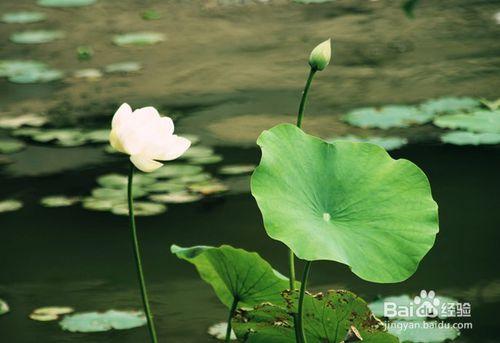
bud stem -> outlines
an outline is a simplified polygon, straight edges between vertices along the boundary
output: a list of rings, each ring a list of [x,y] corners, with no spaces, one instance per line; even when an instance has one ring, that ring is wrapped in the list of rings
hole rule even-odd
[[[304,109],[305,109],[305,105],[307,98],[308,93],[314,76],[317,70],[311,67],[308,78],[305,85],[302,95],[301,101],[299,106],[299,110],[297,120],[297,127],[301,128]]]

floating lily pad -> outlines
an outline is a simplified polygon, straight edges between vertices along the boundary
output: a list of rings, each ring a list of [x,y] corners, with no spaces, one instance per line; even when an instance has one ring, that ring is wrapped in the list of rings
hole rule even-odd
[[[112,173],[113,174],[108,174],[102,175],[97,178],[97,182],[102,186],[108,188],[112,188],[120,190],[126,189],[128,182],[128,176],[125,175]],[[133,180],[133,186],[138,187],[146,186],[154,184],[156,182],[154,178],[149,176],[151,174],[141,174],[135,173]]]
[[[204,146],[193,146],[195,147],[190,147],[181,157],[181,158],[186,159],[190,159],[203,158],[210,157],[214,155],[214,151],[213,148],[208,147]]]
[[[10,36],[10,40],[15,43],[22,44],[37,44],[48,43],[60,39],[64,38],[65,36],[64,32],[55,30],[35,30],[31,31],[27,31],[14,33]]]
[[[465,114],[458,114],[446,115],[438,117],[433,121],[435,125],[442,128],[457,129],[480,133],[495,133],[500,134],[500,110],[495,111],[482,110]]]
[[[456,339],[460,335],[460,331],[456,328],[439,326],[439,323],[435,321],[430,322],[416,321],[412,322],[404,321],[395,321],[390,323],[388,330],[392,335],[397,336],[402,343],[408,342],[419,343],[439,343]]]
[[[327,141],[332,142],[338,140],[342,140],[354,142],[362,142],[374,144],[380,146],[388,151],[398,149],[402,147],[408,143],[408,141],[406,138],[398,137],[379,137],[375,136],[371,137],[359,137],[351,135],[342,137],[338,137]]]
[[[85,333],[92,332],[101,332],[108,331],[113,329],[118,330],[130,329],[142,326],[146,324],[146,319],[143,313],[139,311],[123,311],[109,310],[103,313],[95,312],[79,313],[67,316],[59,323],[63,330],[73,332],[81,332]]]
[[[332,2],[336,0],[293,0],[294,2],[304,4],[316,4],[321,3]]]
[[[158,215],[165,212],[167,209],[166,205],[154,203],[141,201],[135,201],[134,204],[134,214],[137,216],[151,216]],[[112,214],[128,216],[129,213],[127,204],[121,204],[117,205],[114,205],[111,210]]]
[[[22,150],[26,147],[25,143],[19,140],[13,139],[0,139],[0,153],[7,154],[9,154],[17,152]]]
[[[398,343],[398,338],[384,331],[384,324],[375,319],[364,301],[354,294],[346,291],[329,291],[324,294],[320,293],[314,296],[307,294],[304,299],[304,332],[308,342],[337,343],[359,341],[377,343]],[[291,296],[287,292],[283,292],[286,299],[286,306],[268,302],[258,305],[252,310],[243,312],[237,316],[233,322],[233,327],[238,338],[246,342],[263,343],[290,343],[295,342],[295,335],[293,327],[293,319],[290,314],[296,311],[296,296]],[[345,339],[354,329],[361,339],[349,340]]]
[[[41,205],[45,207],[64,207],[71,206],[79,202],[81,198],[77,197],[70,197],[62,195],[57,195],[55,196],[49,196],[45,197],[40,200]]]
[[[186,175],[178,177],[171,179],[171,182],[181,184],[188,185],[186,184],[198,183],[206,181],[212,179],[212,175],[209,173],[202,172],[204,173],[202,173],[191,175]]]
[[[41,314],[31,313],[29,316],[29,318],[35,321],[47,322],[48,321],[54,321],[58,319],[59,317],[58,315],[52,314]]]
[[[457,131],[453,132],[446,133],[441,136],[441,141],[445,143],[453,144],[458,145],[489,145],[500,144],[500,133],[476,133],[464,131]]]
[[[48,121],[46,117],[36,114],[24,114],[19,116],[11,117],[0,117],[0,128],[13,129],[18,128],[22,126],[32,126],[36,127],[43,126]]]
[[[480,99],[481,103],[486,107],[492,111],[496,111],[496,110],[500,109],[500,99],[494,100],[495,101],[490,101],[486,99]]]
[[[74,72],[74,77],[89,80],[97,80],[101,78],[102,78],[103,74],[102,73],[99,69],[89,68],[88,69],[84,69],[78,70]]]
[[[200,142],[200,137],[196,135],[192,134],[181,134],[179,135],[187,139],[191,142],[191,150],[192,146]]]
[[[82,204],[85,209],[96,211],[111,211],[111,209],[118,203],[116,202],[120,203],[121,202],[115,199],[111,200],[112,199],[103,199],[92,197],[86,197],[85,199],[84,197]]]
[[[194,192],[196,192],[200,193],[204,195],[212,195],[227,192],[229,189],[229,187],[223,183],[217,180],[209,180],[204,182],[196,183],[192,184],[188,186],[188,189]]]
[[[86,131],[84,134],[86,141],[94,143],[107,143],[109,140],[110,129],[99,129],[97,130]]]
[[[480,107],[481,103],[478,99],[466,97],[442,97],[444,98],[433,99],[427,101],[420,105],[421,110],[427,113],[435,115],[440,114],[447,114],[461,112],[466,112],[476,110]]]
[[[154,193],[175,192],[182,191],[186,189],[186,185],[183,183],[179,183],[172,181],[160,181],[158,182],[154,182],[156,183],[150,185],[144,186],[144,188],[147,192]]]
[[[153,32],[133,32],[125,34],[117,35],[113,38],[113,43],[119,46],[142,46],[155,44],[161,42],[165,40],[165,36],[163,33]]]
[[[194,164],[206,165],[207,164],[213,164],[221,162],[223,160],[223,156],[222,155],[214,154],[214,155],[203,157],[195,157],[190,159],[189,161]]]
[[[228,175],[248,174],[253,172],[256,166],[252,164],[241,164],[237,165],[230,165],[224,166],[219,169],[219,174]]]
[[[94,4],[98,1],[96,0],[38,0],[37,3],[38,5],[46,7],[81,7],[90,5]]]
[[[11,23],[24,24],[38,22],[46,20],[46,16],[43,12],[27,11],[20,11],[18,12],[14,12],[6,13],[2,15],[1,20],[5,23]]]
[[[78,146],[82,145],[86,143],[86,138],[81,130],[73,129],[48,129],[44,130],[39,130],[39,132],[30,137],[35,141],[44,143],[53,142],[58,145],[70,147]]]
[[[431,121],[434,116],[434,114],[424,112],[413,106],[387,106],[379,108],[363,108],[354,110],[343,117],[345,121],[352,125],[364,128],[378,128],[382,129],[397,128],[404,128],[413,125],[423,124]]]
[[[274,302],[282,302],[281,292],[289,287],[289,280],[273,269],[269,264],[256,253],[249,252],[226,245],[220,247],[196,246],[187,248],[171,245],[171,252],[179,258],[194,264],[202,279],[212,286],[220,301],[229,308],[233,302],[233,298],[238,297],[240,307],[251,307],[265,301]]]
[[[118,63],[115,63],[105,66],[104,70],[108,73],[130,73],[140,71],[142,68],[142,64],[138,62],[122,62]]]
[[[30,60],[2,60],[0,63],[0,77],[7,77],[9,81],[16,83],[25,83],[48,82],[62,78],[64,74],[60,70],[51,69],[45,64],[41,62]]]
[[[184,191],[178,191],[180,192],[175,192],[163,194],[150,195],[149,199],[155,202],[168,203],[188,203],[195,202],[200,200],[204,197],[199,194],[195,194]]]
[[[20,209],[23,207],[23,203],[17,200],[7,199],[9,200],[6,200],[0,201],[0,213],[9,212],[15,211]]]
[[[0,315],[2,315],[7,313],[11,310],[10,309],[8,305],[4,300],[0,299]]]
[[[78,60],[83,61],[87,61],[93,58],[94,52],[91,46],[78,46],[76,52]]]
[[[262,151],[262,159],[252,176],[251,185],[252,192],[262,213],[265,228],[269,236],[286,244],[299,258],[311,261],[318,260],[332,260],[348,265],[356,275],[368,281],[385,283],[404,281],[416,271],[419,262],[432,247],[438,230],[438,218],[437,205],[432,198],[429,182],[424,173],[413,163],[403,159],[393,160],[382,147],[371,144],[340,141],[329,143],[305,133],[294,125],[282,124],[263,132],[257,142]]]
[[[385,304],[390,303],[399,308],[413,308],[411,315],[407,315],[401,316],[397,315],[387,318],[391,320],[398,319],[410,321],[417,320],[423,321],[428,317],[439,318],[444,319],[449,317],[451,309],[453,308],[458,301],[448,297],[442,296],[438,296],[433,293],[428,299],[423,299],[419,305],[414,301],[420,297],[411,297],[407,295],[395,296],[391,296],[380,299],[369,304],[370,310],[379,318],[385,317],[384,308]],[[429,314],[429,309],[432,309],[432,314]]]
[[[225,340],[228,323],[226,322],[222,322],[213,325],[209,327],[207,332],[208,334],[216,339],[221,340]],[[237,338],[234,332],[234,330],[231,330],[230,339],[233,340],[237,340]]]
[[[42,315],[46,314],[47,315],[54,315],[58,316],[68,314],[74,312],[74,310],[72,307],[64,306],[49,306],[47,307],[43,307],[35,309],[32,313],[35,314]]]
[[[126,189],[106,188],[94,188],[91,193],[93,198],[101,199],[105,199],[114,201],[116,203],[125,203],[127,200],[127,193]],[[141,188],[135,187],[133,190],[133,198],[139,198],[144,196],[148,193]]]
[[[148,174],[157,178],[166,178],[181,177],[191,175],[195,175],[200,173],[203,171],[203,167],[184,164],[167,163],[164,167],[158,169],[152,173]]]

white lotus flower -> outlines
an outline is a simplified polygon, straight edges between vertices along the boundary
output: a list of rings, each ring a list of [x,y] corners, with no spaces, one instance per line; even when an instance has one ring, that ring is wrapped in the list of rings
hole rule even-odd
[[[328,39],[315,47],[312,51],[309,58],[309,63],[312,68],[320,71],[326,68],[330,61],[331,57],[331,39]]]
[[[173,160],[181,156],[189,147],[191,143],[188,139],[173,134],[174,130],[174,125],[172,119],[168,117],[161,117],[158,112],[154,107],[145,107],[132,111],[131,107],[125,102],[119,108],[114,115],[112,121],[112,128],[109,139],[112,147],[118,151],[130,155],[131,162],[140,170],[144,172],[151,172],[159,168],[163,165],[160,161],[166,161]]]

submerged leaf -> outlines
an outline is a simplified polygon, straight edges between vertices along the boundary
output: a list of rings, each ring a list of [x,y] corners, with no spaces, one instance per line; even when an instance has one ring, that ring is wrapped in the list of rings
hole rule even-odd
[[[338,343],[343,342],[353,326],[361,337],[363,342],[380,343],[398,343],[397,338],[384,331],[384,325],[373,316],[365,302],[354,294],[346,291],[329,291],[324,294],[320,293],[314,296],[307,294],[304,299],[304,330],[307,340],[311,342]],[[290,298],[285,292],[286,307],[268,303],[264,303],[257,306],[251,311],[243,311],[237,315],[233,324],[237,337],[247,342],[260,343],[290,343],[295,342],[295,337],[292,318],[289,312],[295,312],[296,304],[296,298]]]
[[[396,128],[405,128],[413,125],[426,123],[432,120],[434,114],[421,111],[421,110],[413,106],[387,106],[379,108],[363,108],[352,111],[343,117],[345,121],[352,125],[364,128],[378,128],[383,129]]]
[[[432,198],[429,182],[424,173],[412,162],[403,159],[393,160],[385,150],[373,144],[338,141],[330,143],[309,135],[291,124],[283,124],[263,132],[257,142],[262,150],[262,160],[252,176],[251,185],[252,192],[262,213],[266,230],[269,236],[284,243],[293,250],[299,258],[307,260],[332,260],[348,265],[357,276],[372,282],[398,282],[406,279],[414,273],[420,261],[433,245],[438,229],[437,205]]]
[[[171,252],[180,258],[194,264],[202,279],[212,286],[220,301],[230,308],[234,298],[238,298],[240,307],[254,306],[264,301],[282,303],[280,292],[290,287],[288,279],[277,272],[263,259],[256,253],[248,252],[242,249],[238,249],[225,245],[219,247],[199,246],[184,248],[172,244]]]
[[[125,311],[109,310],[103,313],[96,312],[78,313],[71,315],[65,317],[60,323],[63,330],[73,332],[101,332],[108,331],[113,329],[118,330],[130,329],[142,326],[146,324],[146,319],[143,313],[139,311]]]
[[[495,133],[500,134],[500,110],[495,111],[481,110],[470,113],[446,115],[438,117],[433,121],[435,125],[442,128],[459,129],[480,133]]]

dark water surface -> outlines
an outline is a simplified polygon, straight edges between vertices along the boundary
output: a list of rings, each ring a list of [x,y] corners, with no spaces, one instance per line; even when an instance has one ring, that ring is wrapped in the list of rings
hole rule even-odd
[[[500,27],[492,17],[500,8],[500,1],[420,1],[414,21],[405,17],[398,1],[340,1],[306,6],[285,1],[256,2],[200,1],[99,1],[96,5],[78,9],[41,9],[31,0],[0,0],[0,12],[40,9],[50,15],[47,22],[26,25],[0,24],[0,59],[27,58],[41,60],[68,73],[63,82],[38,85],[14,85],[0,78],[0,114],[28,112],[47,113],[55,126],[107,126],[116,105],[126,101],[134,106],[153,105],[176,117],[179,130],[200,135],[204,144],[213,145],[224,157],[224,163],[258,163],[259,153],[254,142],[260,131],[283,121],[292,122],[307,70],[305,64],[309,50],[327,37],[334,37],[333,63],[314,83],[304,124],[306,131],[326,137],[347,133],[368,134],[338,121],[340,113],[355,107],[399,103],[414,104],[430,98],[449,95],[497,98],[500,84]],[[55,209],[40,207],[39,198],[53,194],[87,194],[95,185],[95,177],[110,172],[126,172],[125,160],[105,154],[100,147],[88,146],[64,149],[31,144],[25,151],[11,156],[16,163],[0,167],[0,198],[18,198],[26,205],[17,212],[0,214],[0,297],[9,303],[12,312],[0,317],[0,343],[63,342],[147,342],[146,328],[95,334],[74,334],[62,331],[56,322],[42,323],[27,319],[30,312],[39,306],[68,305],[82,311],[141,308],[126,217],[84,210],[79,206]],[[379,296],[415,294],[424,288],[471,303],[474,329],[463,332],[460,342],[500,343],[498,308],[500,304],[499,227],[500,157],[498,147],[456,147],[424,142],[390,153],[414,161],[428,174],[440,211],[441,230],[435,245],[413,277],[403,283],[391,285],[372,284],[358,279],[343,264],[315,262],[310,281],[312,289],[347,288],[370,300]],[[137,219],[144,263],[161,342],[189,343],[211,341],[206,334],[207,326],[227,318],[226,310],[217,300],[210,287],[201,281],[193,267],[169,254],[169,245],[213,245],[228,244],[258,252],[286,275],[288,253],[283,245],[266,237],[255,201],[248,192],[207,199],[193,205],[172,205],[164,215]],[[94,83],[73,79],[72,72],[84,68],[102,68],[109,63],[139,60],[145,67],[135,75],[109,75]],[[68,38],[50,44],[31,46],[13,44],[7,40],[12,32],[44,28],[65,30]],[[113,34],[147,30],[167,33],[167,41],[151,47],[122,48],[111,45]],[[438,131],[429,124],[420,128],[388,132],[410,137],[415,142],[434,140]],[[81,45],[92,45],[96,54],[90,62],[76,60],[75,48]],[[143,22],[139,14],[146,8],[158,9],[163,20]]]

